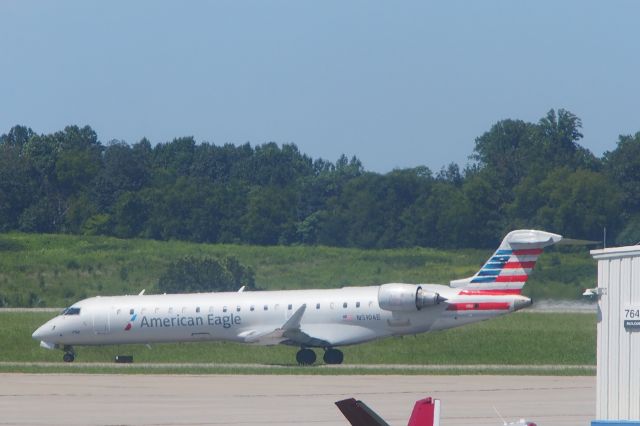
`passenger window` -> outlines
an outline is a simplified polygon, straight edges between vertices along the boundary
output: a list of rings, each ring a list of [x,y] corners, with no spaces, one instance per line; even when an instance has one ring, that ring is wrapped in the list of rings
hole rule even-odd
[[[289,304],[288,306],[288,310],[292,310],[292,304]]]
[[[316,305],[316,309],[320,309],[320,303],[317,303]]]
[[[130,309],[129,314],[132,315],[134,314],[134,309]]]
[[[356,302],[356,308],[359,308],[360,306],[360,302],[358,302],[360,301]]]
[[[224,306],[223,308],[223,312],[226,313],[227,311],[227,306]]]
[[[196,313],[200,313],[200,307],[196,307]]]
[[[168,308],[168,313],[171,314],[173,313],[173,307],[169,307],[171,308]]]
[[[255,309],[254,305],[251,305],[250,307],[250,311],[254,311]]]
[[[240,306],[237,306],[236,311],[239,312],[240,312],[241,308]]]
[[[263,307],[264,311],[266,311],[268,310],[268,306],[266,305],[264,305],[264,309]]]
[[[214,312],[214,307],[212,306],[209,307],[209,312],[212,313]]]
[[[347,306],[347,302],[344,302],[343,304],[343,308],[345,308],[346,310]]]

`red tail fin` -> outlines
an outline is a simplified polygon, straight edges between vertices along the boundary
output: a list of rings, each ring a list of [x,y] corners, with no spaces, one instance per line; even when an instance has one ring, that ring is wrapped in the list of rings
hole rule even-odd
[[[439,426],[440,408],[440,401],[429,397],[418,401],[415,403],[414,408],[408,423],[408,426]]]

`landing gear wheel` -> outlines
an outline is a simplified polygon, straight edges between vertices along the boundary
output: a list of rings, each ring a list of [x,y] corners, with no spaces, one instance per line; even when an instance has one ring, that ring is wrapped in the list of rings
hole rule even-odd
[[[63,356],[63,361],[69,363],[74,361],[75,357],[74,353],[72,352],[66,352]]]
[[[316,355],[314,351],[310,349],[306,349],[304,348],[300,350],[299,350],[296,355],[296,361],[301,365],[310,365],[316,362]]]
[[[342,352],[340,350],[332,348],[330,348],[326,350],[324,354],[323,359],[326,364],[340,364],[343,362],[344,356]]]

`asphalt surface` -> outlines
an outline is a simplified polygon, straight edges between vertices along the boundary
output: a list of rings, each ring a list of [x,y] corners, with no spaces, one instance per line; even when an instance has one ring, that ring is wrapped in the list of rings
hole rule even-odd
[[[392,425],[406,425],[415,400],[430,396],[441,399],[441,426],[503,425],[494,408],[508,421],[515,421],[523,417],[542,426],[588,425],[595,415],[595,377],[507,376],[406,376],[384,375],[346,376],[216,375],[164,375],[16,374],[0,374],[0,425],[300,425],[348,425],[333,402],[352,396],[364,401]]]

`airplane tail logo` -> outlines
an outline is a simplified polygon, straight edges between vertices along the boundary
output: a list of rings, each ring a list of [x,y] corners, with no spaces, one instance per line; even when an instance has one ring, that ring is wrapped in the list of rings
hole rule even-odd
[[[520,294],[544,247],[555,244],[561,240],[562,236],[542,231],[532,230],[517,230],[509,233],[503,240],[500,246],[477,273],[472,277],[450,282],[452,287],[463,288],[462,294]]]

